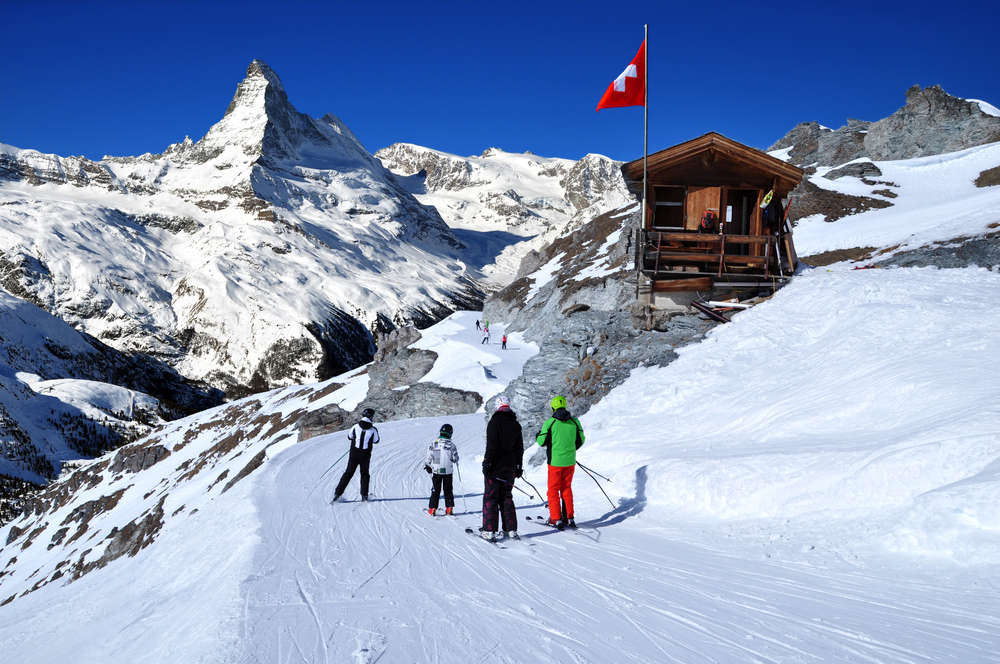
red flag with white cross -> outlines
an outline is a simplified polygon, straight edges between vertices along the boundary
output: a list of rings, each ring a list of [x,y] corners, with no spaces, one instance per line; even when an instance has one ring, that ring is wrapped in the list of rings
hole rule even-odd
[[[602,108],[637,106],[645,106],[645,54],[646,44],[644,40],[636,56],[621,74],[608,87],[597,107],[598,112]]]

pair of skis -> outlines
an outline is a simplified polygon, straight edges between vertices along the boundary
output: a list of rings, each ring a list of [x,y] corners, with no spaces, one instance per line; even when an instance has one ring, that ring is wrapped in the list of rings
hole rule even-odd
[[[538,515],[533,522],[531,516],[526,516],[525,519],[531,521],[537,525],[553,528],[557,530],[562,531],[568,528],[572,530],[577,529],[577,525],[570,525],[561,521],[554,524],[549,523],[547,517],[539,516]]]
[[[477,532],[470,527],[465,528],[465,532],[475,537],[502,549],[506,549],[507,546],[504,540],[498,539],[486,539],[481,536],[481,532]],[[520,541],[521,537],[517,537],[515,541]]]

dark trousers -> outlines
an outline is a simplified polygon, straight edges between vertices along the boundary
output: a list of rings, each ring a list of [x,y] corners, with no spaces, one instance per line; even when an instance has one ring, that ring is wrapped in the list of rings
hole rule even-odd
[[[342,495],[357,469],[360,467],[361,472],[360,481],[360,493],[363,498],[368,496],[370,479],[369,470],[371,455],[371,448],[364,450],[352,447],[349,455],[349,459],[347,467],[338,484],[335,491],[336,496]]]
[[[491,476],[485,476],[485,486],[483,502],[483,529],[496,533],[498,523],[502,519],[503,531],[517,531],[517,517],[512,495],[513,483],[515,479],[515,468],[505,468],[494,471]]]
[[[453,484],[453,474],[433,474],[432,478],[433,484],[429,504],[429,509],[437,509],[442,488],[444,489],[445,507],[454,507]]]

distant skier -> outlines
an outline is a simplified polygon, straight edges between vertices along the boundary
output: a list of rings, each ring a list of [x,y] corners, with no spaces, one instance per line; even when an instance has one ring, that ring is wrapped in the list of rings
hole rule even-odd
[[[484,484],[482,538],[496,541],[498,521],[502,518],[502,526],[508,538],[519,539],[517,532],[517,517],[512,495],[513,481],[522,475],[523,440],[522,429],[515,414],[511,409],[508,397],[500,396],[496,402],[496,410],[486,428],[486,448],[483,463]]]
[[[477,330],[479,330],[481,329],[480,322],[477,318],[476,322],[476,326]]]
[[[453,465],[460,461],[457,449],[451,439],[453,428],[451,424],[444,424],[441,428],[438,436],[430,445],[426,454],[424,468],[428,474],[432,474],[433,481],[428,510],[429,514],[435,516],[438,507],[441,491],[443,486],[446,511],[446,515],[452,515],[454,507],[453,484]]]
[[[502,349],[506,351],[507,336],[504,334],[502,337]]]
[[[481,344],[489,344],[490,340],[490,333],[488,327],[484,327],[482,333],[482,339]]]
[[[379,435],[371,420],[375,413],[373,409],[367,408],[362,411],[362,418],[350,431],[347,438],[351,443],[348,465],[336,488],[333,502],[338,502],[359,466],[361,471],[360,486],[361,497],[362,501],[368,501],[370,475],[369,468],[373,445],[380,441]]]
[[[572,489],[572,481],[576,464],[576,451],[584,444],[585,438],[582,426],[579,421],[569,413],[565,396],[556,396],[550,403],[554,415],[545,422],[536,437],[537,444],[546,448],[548,464],[548,487],[547,496],[549,504],[550,516],[547,523],[554,526],[575,528],[574,507]]]

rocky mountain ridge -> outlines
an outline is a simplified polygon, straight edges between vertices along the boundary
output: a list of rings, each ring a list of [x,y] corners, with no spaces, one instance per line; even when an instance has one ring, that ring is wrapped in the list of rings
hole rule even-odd
[[[1000,141],[1000,111],[985,102],[954,97],[936,85],[925,88],[915,85],[906,91],[906,104],[889,117],[873,122],[849,118],[846,125],[832,131],[814,121],[799,123],[767,151],[805,169],[807,177],[789,196],[796,201],[788,214],[793,221],[816,214],[823,214],[828,222],[871,209],[884,208],[892,205],[891,183],[878,180],[882,174],[873,161],[891,161],[943,154]],[[810,176],[817,174],[817,169],[823,170],[822,177],[832,181],[844,177],[855,177],[870,185],[876,196],[864,196],[837,192],[811,181]]]
[[[505,287],[515,277],[521,258],[555,240],[558,236],[581,226],[600,214],[633,200],[621,176],[620,163],[592,153],[577,161],[541,157],[530,153],[514,154],[492,147],[479,156],[463,157],[408,144],[395,144],[374,154],[422,204],[436,208],[454,232],[464,237],[463,232],[478,232],[476,243],[481,244],[499,236],[514,242],[500,251],[487,251],[490,262],[482,267],[484,276],[493,288]]]

